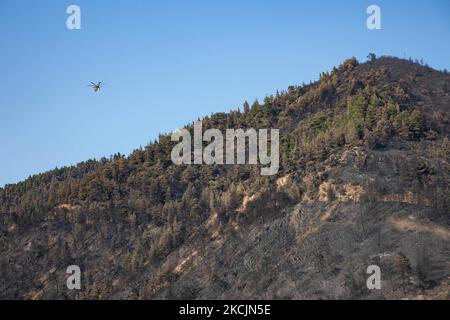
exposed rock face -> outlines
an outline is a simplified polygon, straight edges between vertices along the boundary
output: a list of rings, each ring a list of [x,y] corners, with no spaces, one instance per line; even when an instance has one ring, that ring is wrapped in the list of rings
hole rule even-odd
[[[280,128],[281,169],[276,176],[262,177],[258,166],[177,166],[170,162],[171,141],[169,136],[160,136],[160,142],[134,152],[127,158],[117,155],[109,160],[92,161],[35,176],[22,183],[0,189],[0,298],[13,299],[224,299],[448,299],[450,274],[450,144],[449,139],[450,75],[397,58],[381,58],[365,64],[350,59],[312,85],[295,87],[267,99],[263,104],[256,103],[245,113],[234,111],[227,114],[216,114],[203,120],[203,127],[223,129],[229,127]],[[74,263],[82,269],[82,290],[66,289],[66,268]],[[367,268],[377,264],[381,270],[382,290],[367,290]]]

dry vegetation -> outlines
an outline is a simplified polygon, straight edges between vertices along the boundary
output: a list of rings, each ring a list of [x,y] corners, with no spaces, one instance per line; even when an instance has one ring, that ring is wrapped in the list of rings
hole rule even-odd
[[[0,190],[0,297],[8,299],[59,299],[250,298],[266,299],[333,298],[381,299],[386,298],[449,298],[450,254],[449,170],[450,148],[449,135],[450,75],[410,61],[384,57],[362,64],[351,58],[330,72],[322,74],[318,82],[303,86],[293,86],[265,99],[264,103],[244,104],[242,111],[214,114],[203,119],[203,126],[224,129],[230,127],[279,128],[281,133],[281,169],[277,176],[261,178],[258,166],[175,166],[169,158],[173,144],[168,135],[161,135],[158,141],[125,157],[119,154],[99,161],[90,160],[73,167],[57,169]],[[83,272],[83,289],[71,292],[65,288],[66,266],[78,264]],[[370,291],[365,287],[366,267],[376,263],[382,268],[383,290]]]

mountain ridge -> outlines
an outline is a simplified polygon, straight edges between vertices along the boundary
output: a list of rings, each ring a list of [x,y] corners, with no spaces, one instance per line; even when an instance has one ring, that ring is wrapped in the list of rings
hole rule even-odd
[[[114,299],[183,298],[192,299],[215,298],[285,298],[448,298],[449,254],[449,138],[450,74],[398,58],[382,57],[362,64],[352,57],[330,72],[321,74],[319,81],[305,86],[290,86],[286,91],[267,97],[263,103],[244,104],[243,109],[210,115],[202,120],[204,128],[280,128],[280,172],[274,177],[260,177],[259,166],[244,165],[234,166],[175,166],[170,159],[170,151],[174,144],[168,135],[161,135],[158,142],[136,151],[127,157],[117,154],[109,160],[87,161],[76,166],[49,171],[0,190],[1,238],[2,298]],[[69,291],[64,288],[65,267],[70,264],[81,265],[86,281],[81,291]],[[369,264],[381,264],[385,288],[380,291],[369,291],[365,285],[365,270]]]

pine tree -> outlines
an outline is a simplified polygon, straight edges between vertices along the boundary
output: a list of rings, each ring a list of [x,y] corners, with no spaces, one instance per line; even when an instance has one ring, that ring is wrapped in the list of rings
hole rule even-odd
[[[250,107],[247,101],[245,101],[243,105],[243,107],[244,113],[248,113],[250,109]]]

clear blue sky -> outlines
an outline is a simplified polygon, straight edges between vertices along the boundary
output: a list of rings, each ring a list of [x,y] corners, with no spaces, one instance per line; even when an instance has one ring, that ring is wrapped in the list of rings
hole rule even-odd
[[[450,0],[398,1],[363,1],[237,0],[209,1],[57,0],[0,0],[0,185],[21,181],[30,175],[92,158],[98,158],[118,152],[126,154],[156,138],[159,132],[168,132],[207,114],[237,108],[245,100],[261,99],[290,85],[317,79],[319,74],[353,55],[363,61],[369,52],[400,56],[406,51],[409,57],[422,58],[436,69],[450,69]],[[69,31],[66,27],[66,7],[71,4],[80,5],[82,14],[82,29]],[[371,4],[380,5],[382,12],[382,30],[367,30],[366,25],[366,8]],[[108,85],[97,95],[86,86],[90,81],[105,81]]]

